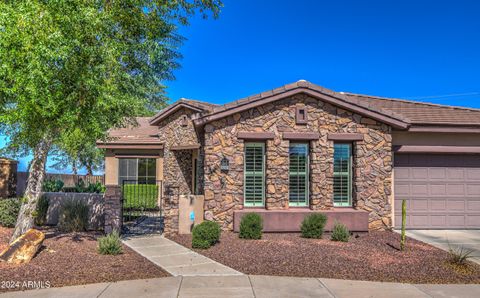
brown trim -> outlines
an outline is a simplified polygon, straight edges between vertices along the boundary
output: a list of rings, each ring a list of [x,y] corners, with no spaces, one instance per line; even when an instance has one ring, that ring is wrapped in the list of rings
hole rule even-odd
[[[183,145],[173,146],[169,149],[172,151],[185,150],[199,149],[200,148],[200,144],[187,144]]]
[[[294,140],[317,140],[320,138],[320,134],[319,133],[311,132],[284,132],[283,135],[283,139]]]
[[[332,134],[328,134],[328,140],[341,141],[363,141],[364,137],[363,134],[357,133],[330,133]]]
[[[158,158],[161,156],[158,154],[123,154],[115,154],[115,158]]]
[[[480,133],[480,127],[473,127],[451,126],[443,126],[445,127],[439,126],[412,126],[407,130],[410,132],[432,132],[453,133]]]
[[[275,95],[262,97],[257,100],[240,105],[235,105],[228,109],[212,113],[195,121],[196,125],[202,125],[212,121],[220,119],[230,115],[248,110],[264,104],[271,103],[297,94],[304,93],[311,96],[331,104],[356,113],[379,121],[389,125],[398,129],[407,129],[410,125],[405,122],[369,109],[350,103],[330,95],[324,94],[319,91],[310,89],[306,87],[297,87],[295,88]]]
[[[271,132],[238,132],[237,137],[237,138],[242,139],[259,140],[272,139],[275,137],[275,133]]]
[[[196,112],[200,112],[203,111],[202,109],[189,104],[188,103],[179,101],[180,102],[175,103],[163,110],[158,113],[149,120],[150,125],[154,125],[156,124],[166,117],[177,111],[182,108],[186,108],[192,110]]]
[[[112,143],[107,143],[105,144],[97,144],[97,147],[103,149],[163,149],[165,145],[161,144],[132,144]]]
[[[395,146],[394,145],[393,150],[396,153],[468,153],[472,154],[476,153],[480,153],[480,147],[468,146],[427,146],[405,145]]]

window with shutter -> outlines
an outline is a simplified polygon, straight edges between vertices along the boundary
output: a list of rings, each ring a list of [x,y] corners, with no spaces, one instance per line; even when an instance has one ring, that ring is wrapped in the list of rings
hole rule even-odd
[[[308,144],[304,143],[291,143],[289,149],[289,206],[307,206],[309,194],[308,189],[308,178],[309,176],[308,171],[309,167],[308,158]]]
[[[351,206],[352,204],[352,145],[348,143],[335,143],[334,146],[334,191],[334,206]]]
[[[245,206],[264,206],[264,182],[265,144],[263,143],[245,143],[244,173],[244,201]]]

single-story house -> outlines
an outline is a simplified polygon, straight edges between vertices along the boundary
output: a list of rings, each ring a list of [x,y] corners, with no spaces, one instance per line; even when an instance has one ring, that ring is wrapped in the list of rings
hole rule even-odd
[[[480,110],[333,91],[300,79],[300,81],[223,105],[182,98],[151,117],[139,117],[137,126],[112,130],[107,142],[99,142],[98,146],[106,149],[105,169],[106,184],[119,185],[125,180],[134,180],[146,184],[162,180],[164,197],[179,195],[204,195],[203,217],[219,222],[225,230],[237,230],[239,220],[245,212],[255,211],[263,215],[265,231],[295,231],[302,217],[313,212],[325,212],[331,220],[338,220],[359,231],[398,227],[401,223],[401,201],[407,200],[407,227],[435,229],[454,228],[480,228]],[[164,199],[164,208],[171,210],[177,208],[174,200]],[[169,229],[175,231],[178,220],[165,221]]]

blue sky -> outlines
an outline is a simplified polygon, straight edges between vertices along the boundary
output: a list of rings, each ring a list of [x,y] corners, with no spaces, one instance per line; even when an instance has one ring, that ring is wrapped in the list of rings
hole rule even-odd
[[[173,101],[183,97],[219,103],[227,102],[302,79],[307,80],[333,90],[419,100],[443,104],[457,105],[480,108],[480,6],[480,1],[407,1],[366,1],[264,0],[260,1],[246,0],[239,1],[227,0],[218,20],[194,18],[190,26],[180,29],[180,34],[187,38],[180,50],[184,57],[181,61],[182,68],[175,71],[176,81],[166,82],[168,95]],[[26,161],[22,159],[20,169],[26,165]]]

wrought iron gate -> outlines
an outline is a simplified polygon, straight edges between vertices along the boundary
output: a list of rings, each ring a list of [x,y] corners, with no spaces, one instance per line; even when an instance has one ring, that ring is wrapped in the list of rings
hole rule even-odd
[[[157,181],[154,183],[141,183],[137,180],[124,180],[122,184],[122,208],[123,220],[122,233],[129,234],[138,234],[161,233],[163,230],[162,200],[163,186],[162,181]]]

